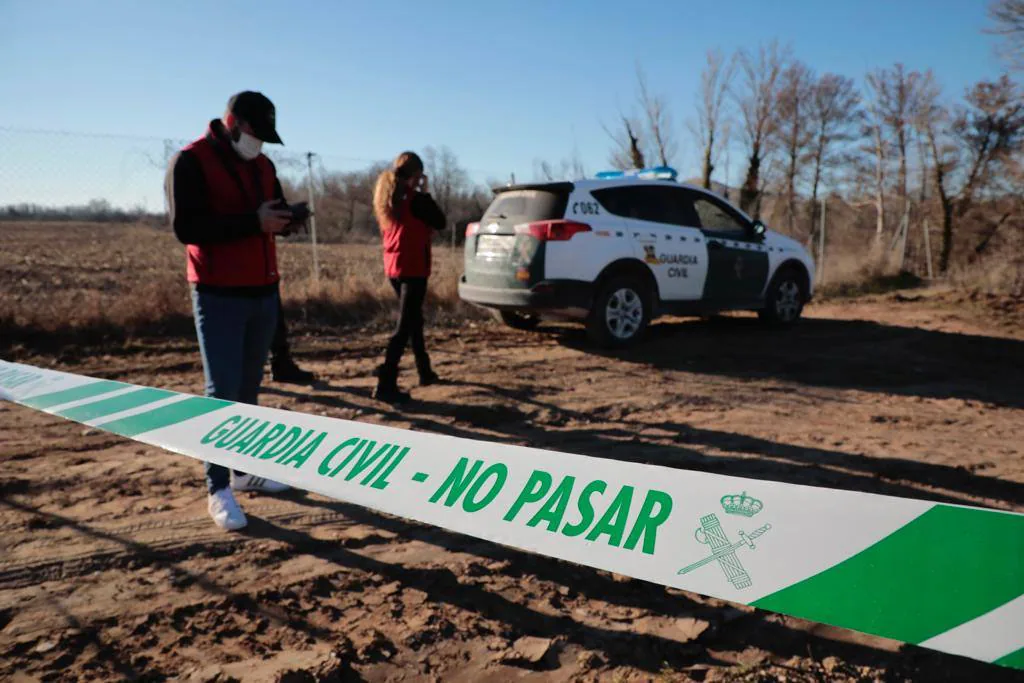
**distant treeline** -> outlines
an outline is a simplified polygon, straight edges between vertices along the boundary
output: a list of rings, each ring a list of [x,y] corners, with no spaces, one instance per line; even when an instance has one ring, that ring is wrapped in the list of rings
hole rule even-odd
[[[140,207],[125,209],[114,207],[107,200],[95,199],[83,205],[50,206],[28,203],[14,204],[0,207],[0,221],[38,221],[61,222],[167,223],[166,213],[148,211]]]

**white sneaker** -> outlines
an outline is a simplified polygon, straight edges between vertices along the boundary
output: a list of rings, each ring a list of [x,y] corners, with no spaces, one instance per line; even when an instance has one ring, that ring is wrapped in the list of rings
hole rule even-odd
[[[208,495],[208,511],[214,522],[224,530],[232,531],[244,528],[247,524],[246,517],[236,501],[231,490],[226,487]]]
[[[290,489],[288,485],[254,475],[237,475],[232,471],[231,478],[231,488],[237,491],[257,491],[267,493],[279,493]]]

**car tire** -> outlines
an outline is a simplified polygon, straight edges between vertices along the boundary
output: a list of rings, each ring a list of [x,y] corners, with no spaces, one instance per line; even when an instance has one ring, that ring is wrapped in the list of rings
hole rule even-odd
[[[586,324],[588,336],[593,343],[602,348],[625,348],[631,346],[641,338],[649,323],[652,309],[650,288],[640,279],[633,277],[618,277],[610,280],[602,286],[595,299]]]
[[[773,326],[786,327],[795,324],[802,314],[805,297],[802,275],[795,269],[790,267],[778,272],[772,280],[766,291],[764,308],[759,311],[759,316],[763,322]]]
[[[518,311],[495,310],[493,314],[496,320],[511,328],[519,330],[530,331],[535,330],[539,325],[541,321],[540,317],[534,314],[522,313]]]

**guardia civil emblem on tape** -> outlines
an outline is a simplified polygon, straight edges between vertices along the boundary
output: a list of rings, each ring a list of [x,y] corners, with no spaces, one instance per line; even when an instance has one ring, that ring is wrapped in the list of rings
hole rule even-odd
[[[771,524],[766,524],[748,533],[742,530],[738,532],[740,539],[737,543],[731,543],[716,514],[712,513],[700,518],[700,526],[693,535],[699,543],[708,545],[712,551],[710,555],[679,570],[677,574],[685,574],[716,561],[729,582],[737,589],[749,588],[753,581],[735,552],[745,546],[752,550],[757,548],[753,541],[771,529]],[[745,493],[738,495],[728,495],[721,497],[722,506],[726,513],[748,517],[752,517],[763,509],[763,504],[755,498],[749,497]]]
[[[323,495],[491,541],[681,589],[1024,670],[1024,514],[690,471],[437,435],[213,399],[0,361],[0,398],[200,460],[209,461]]]

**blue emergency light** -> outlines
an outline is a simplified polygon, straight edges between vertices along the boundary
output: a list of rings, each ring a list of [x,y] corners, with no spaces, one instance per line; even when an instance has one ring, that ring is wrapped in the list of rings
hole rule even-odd
[[[651,168],[637,169],[600,171],[596,174],[596,178],[601,179],[607,179],[627,177],[631,177],[675,180],[677,177],[677,171],[673,168],[666,166],[660,166]]]

